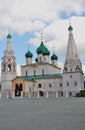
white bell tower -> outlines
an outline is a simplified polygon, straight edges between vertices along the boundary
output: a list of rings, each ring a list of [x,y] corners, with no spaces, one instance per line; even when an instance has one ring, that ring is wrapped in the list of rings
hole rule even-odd
[[[83,77],[82,64],[81,64],[79,56],[75,42],[72,31],[73,31],[73,29],[71,25],[71,23],[68,28],[69,34],[68,41],[67,50],[65,62],[64,66],[63,75],[63,90],[65,94],[65,92],[68,93],[69,96],[75,96],[75,94],[81,90],[85,89],[84,88],[84,81]]]
[[[16,69],[17,65],[16,64],[16,60],[15,62],[16,59],[14,55],[14,51],[13,53],[11,45],[12,41],[11,42],[12,37],[10,33],[7,35],[7,46],[5,51],[4,52],[4,57],[2,57],[1,70],[1,91],[9,91],[10,92],[12,88],[12,79],[16,77]]]

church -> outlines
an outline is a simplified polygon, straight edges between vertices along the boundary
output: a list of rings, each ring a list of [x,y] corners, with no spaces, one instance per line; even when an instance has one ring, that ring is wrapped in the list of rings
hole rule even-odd
[[[62,73],[61,72],[61,68],[57,66],[58,61],[58,57],[54,52],[52,56],[50,56],[50,52],[46,46],[45,46],[42,35],[41,38],[41,42],[39,46],[36,51],[37,55],[35,64],[32,59],[33,55],[31,51],[28,48],[28,52],[25,55],[26,61],[25,65],[22,65],[21,68],[21,76],[17,76],[17,65],[15,56],[11,46],[12,42],[12,37],[10,33],[7,36],[7,45],[5,53],[4,51],[4,56],[2,57],[1,70],[1,93],[10,93],[12,98],[19,97],[43,97],[66,97],[75,96],[77,92],[78,92],[85,89],[84,86],[84,77],[82,69],[82,64],[80,60],[78,52],[73,35],[73,28],[70,24],[68,28],[69,33],[68,40],[67,49],[64,66]]]

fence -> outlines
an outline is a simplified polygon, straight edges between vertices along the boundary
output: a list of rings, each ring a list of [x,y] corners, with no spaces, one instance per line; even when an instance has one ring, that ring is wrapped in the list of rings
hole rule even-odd
[[[45,91],[41,92],[43,91],[33,92],[23,92],[22,94],[22,91],[20,96],[15,96],[15,93],[13,93],[13,97],[11,93],[12,92],[5,91],[4,92],[0,92],[0,98],[35,98],[46,97],[47,98],[54,97],[58,98],[56,97],[68,97],[75,96],[75,92],[71,92],[63,91],[65,92],[59,91]],[[71,95],[71,93],[72,93],[72,94]]]

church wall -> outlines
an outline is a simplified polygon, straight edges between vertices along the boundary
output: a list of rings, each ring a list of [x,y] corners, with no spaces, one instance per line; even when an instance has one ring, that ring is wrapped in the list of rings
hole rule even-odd
[[[60,86],[61,82],[61,78],[55,78],[57,79],[51,78],[49,79],[38,79],[33,81],[35,82],[31,81],[24,81],[25,87],[25,92],[30,92],[28,91],[34,92],[32,91],[38,92],[39,90],[46,91],[62,91],[62,87]],[[41,87],[39,87],[39,84],[41,84]]]
[[[28,92],[33,90],[33,82],[25,81],[25,92]]]
[[[61,78],[59,78],[53,79],[55,78],[52,78],[48,79],[42,79],[36,80],[37,84],[36,86],[37,86],[38,90],[49,91],[61,91],[61,87],[60,86],[61,82]],[[41,88],[40,89],[38,85],[41,84]]]
[[[63,91],[73,91],[77,92],[84,88],[83,85],[84,87],[83,82],[83,75],[80,73],[65,73],[67,74],[63,74]]]
[[[10,81],[16,77],[16,73],[15,75],[11,73],[9,74],[10,73],[7,74],[5,73],[1,75],[1,82],[2,84],[1,85],[2,91],[8,88],[8,90],[11,90],[12,88],[12,81]]]
[[[12,88],[12,82],[11,82],[7,80],[8,81],[5,80],[4,82],[3,80],[1,86],[2,84],[1,88],[2,86],[2,91],[7,91],[11,92]]]
[[[56,67],[49,65],[44,65],[46,64],[42,65],[34,65],[33,67],[33,65],[21,67],[21,74],[22,76],[26,76],[27,73],[27,76],[36,75],[50,74],[55,74],[60,73],[60,69]]]

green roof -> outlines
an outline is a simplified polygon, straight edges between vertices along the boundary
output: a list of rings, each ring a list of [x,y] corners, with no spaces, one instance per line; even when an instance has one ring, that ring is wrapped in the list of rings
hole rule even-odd
[[[41,43],[39,47],[38,47],[36,51],[37,51],[37,54],[49,55],[50,53],[48,49],[44,46],[43,41],[41,41]]]
[[[58,60],[58,56],[56,54],[55,56],[55,52],[51,57],[51,60]]]
[[[33,55],[28,49],[28,51],[25,55],[26,58],[31,57],[33,57]]]
[[[32,81],[38,79],[53,78],[62,78],[62,75],[60,74],[48,74],[44,75],[39,75],[27,76],[21,76],[19,77],[25,80],[28,80]]]
[[[69,31],[74,29],[73,28],[71,25],[70,25],[68,28]]]
[[[7,35],[8,36],[6,37],[11,39],[12,37],[10,33]]]

